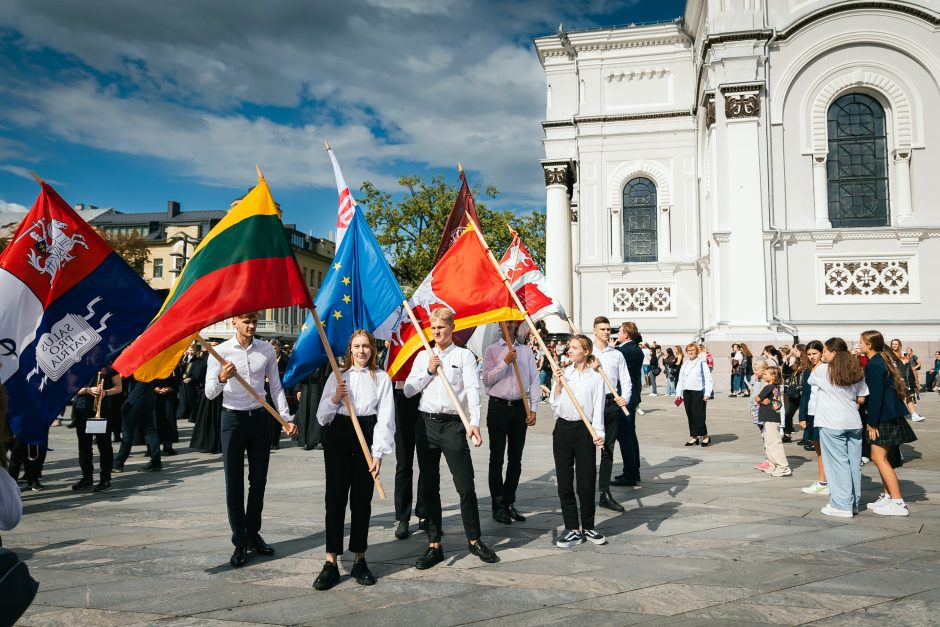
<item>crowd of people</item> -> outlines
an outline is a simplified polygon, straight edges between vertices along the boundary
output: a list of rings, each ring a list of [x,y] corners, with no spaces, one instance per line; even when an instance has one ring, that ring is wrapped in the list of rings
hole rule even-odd
[[[538,405],[547,400],[553,411],[552,448],[563,527],[555,544],[561,548],[608,541],[595,525],[595,507],[624,512],[609,488],[640,484],[640,450],[635,426],[643,388],[658,396],[657,377],[665,374],[666,392],[686,414],[690,434],[685,446],[711,446],[707,422],[709,400],[715,398],[714,358],[703,343],[666,347],[644,342],[636,324],[626,321],[615,332],[606,316],[594,318],[591,336],[579,334],[544,345],[532,334],[527,342],[500,340],[487,348],[481,360],[454,342],[454,313],[443,307],[430,314],[431,348],[418,353],[406,377],[395,381],[379,366],[384,348],[367,330],[357,330],[350,336],[340,377],[323,368],[294,390],[281,387],[291,347],[255,338],[256,313],[233,318],[234,338],[214,345],[215,359],[193,344],[170,377],[144,383],[104,367],[73,399],[69,426],[76,432],[80,475],[72,490],[111,490],[112,473],[122,473],[133,444],[146,444],[147,463],[140,470],[159,473],[178,439],[177,420],[193,422],[192,450],[222,454],[227,507],[234,551],[229,562],[237,569],[253,554],[272,555],[276,550],[261,537],[263,500],[270,456],[286,433],[306,449],[324,449],[326,559],[313,587],[326,591],[340,581],[338,558],[346,547],[355,554],[351,577],[364,586],[377,582],[366,561],[372,494],[385,457],[395,452],[395,538],[408,538],[414,513],[429,542],[414,566],[429,569],[444,560],[440,487],[442,455],[458,495],[467,551],[487,563],[500,561],[496,551],[483,541],[469,442],[481,447],[481,382],[487,398],[488,486],[493,520],[508,525],[526,521],[516,502],[528,427],[535,426]],[[860,510],[860,467],[871,460],[879,472],[885,492],[867,507],[879,515],[909,515],[894,469],[901,465],[900,445],[917,439],[907,419],[923,420],[915,408],[919,393],[937,385],[940,352],[923,388],[918,385],[919,358],[897,340],[887,343],[878,331],[866,331],[852,348],[841,338],[777,347],[769,344],[755,357],[745,343],[734,343],[730,356],[730,397],[749,398],[751,414],[761,437],[763,459],[755,468],[777,478],[793,475],[784,446],[802,429],[801,445],[817,454],[818,477],[803,493],[830,496],[822,514],[850,518]],[[13,441],[8,471],[29,490],[40,490],[44,451]],[[343,544],[347,505],[351,518],[348,547]],[[620,448],[622,472],[614,477],[615,451]],[[98,448],[99,480],[94,482],[94,448]],[[505,337],[516,338],[517,323],[510,322]],[[248,465],[247,503],[244,467]]]

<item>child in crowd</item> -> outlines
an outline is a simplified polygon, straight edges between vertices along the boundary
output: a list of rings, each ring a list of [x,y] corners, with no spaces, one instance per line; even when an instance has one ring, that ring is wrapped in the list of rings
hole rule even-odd
[[[762,375],[764,386],[758,394],[755,400],[758,405],[758,417],[763,424],[763,438],[766,456],[771,466],[769,473],[775,477],[781,477],[793,475],[789,467],[782,442],[781,423],[782,395],[782,377],[781,368],[774,366],[764,368]]]
[[[804,450],[814,450],[817,458],[818,474],[818,480],[809,486],[802,488],[804,494],[829,496],[830,494],[821,452],[818,431],[814,424],[814,418],[816,411],[817,389],[809,383],[809,378],[812,373],[822,362],[823,343],[817,340],[812,340],[806,344],[804,355],[805,362],[802,367],[801,385],[802,389],[800,403],[800,425],[803,430],[804,439],[810,443],[804,446]]]
[[[753,377],[745,384],[751,389],[760,389],[756,387],[762,380],[764,370],[767,366],[766,361],[762,358],[758,358],[748,363],[753,370]],[[756,397],[750,401],[750,410],[752,421],[757,427],[760,433],[763,441],[763,432],[764,428],[759,409],[761,405]],[[763,472],[772,472],[773,465],[766,456],[766,451],[765,449],[764,459],[758,464],[753,467]]]

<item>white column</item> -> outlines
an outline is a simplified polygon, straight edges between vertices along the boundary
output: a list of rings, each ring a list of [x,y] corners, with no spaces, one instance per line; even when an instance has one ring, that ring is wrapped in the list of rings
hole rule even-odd
[[[814,205],[814,229],[831,229],[832,227],[829,219],[828,196],[828,187],[827,158],[825,154],[820,155],[818,154],[813,156],[813,183]]]
[[[575,312],[572,306],[572,287],[573,279],[570,204],[568,185],[570,174],[568,166],[545,166],[547,216],[546,223],[546,278],[569,316],[573,316]],[[554,316],[545,319],[550,333],[569,333],[569,327],[565,322]]]
[[[894,206],[897,216],[897,225],[904,227],[915,225],[912,203],[910,168],[910,160],[911,154],[909,150],[899,150],[894,153],[895,177],[896,187],[894,195],[895,202]]]
[[[614,206],[610,208],[611,247],[610,256],[610,264],[616,264],[623,263],[623,216],[621,207]]]

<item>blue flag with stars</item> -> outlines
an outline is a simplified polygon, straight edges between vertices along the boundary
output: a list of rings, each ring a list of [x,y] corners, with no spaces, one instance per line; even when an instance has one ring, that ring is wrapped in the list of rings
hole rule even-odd
[[[356,210],[331,266],[315,299],[315,304],[331,347],[338,359],[345,354],[349,339],[355,329],[365,329],[373,333],[405,301],[404,296],[378,243],[361,212]],[[296,385],[325,363],[327,358],[312,314],[308,314],[290,358],[283,382],[285,387]]]

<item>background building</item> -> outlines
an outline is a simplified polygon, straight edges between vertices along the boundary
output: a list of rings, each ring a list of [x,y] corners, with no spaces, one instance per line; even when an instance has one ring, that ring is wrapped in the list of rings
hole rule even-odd
[[[683,18],[674,22],[565,33],[535,39],[535,46],[546,75],[545,172],[547,207],[547,276],[583,328],[600,313],[614,321],[635,320],[647,338],[678,345],[702,336],[718,358],[732,341],[775,342],[844,336],[852,344],[863,329],[874,328],[913,345],[926,366],[939,346],[940,290],[931,287],[931,270],[940,266],[940,222],[936,186],[940,162],[940,127],[926,123],[940,105],[940,16],[927,1],[889,2],[806,0],[688,0]]]

